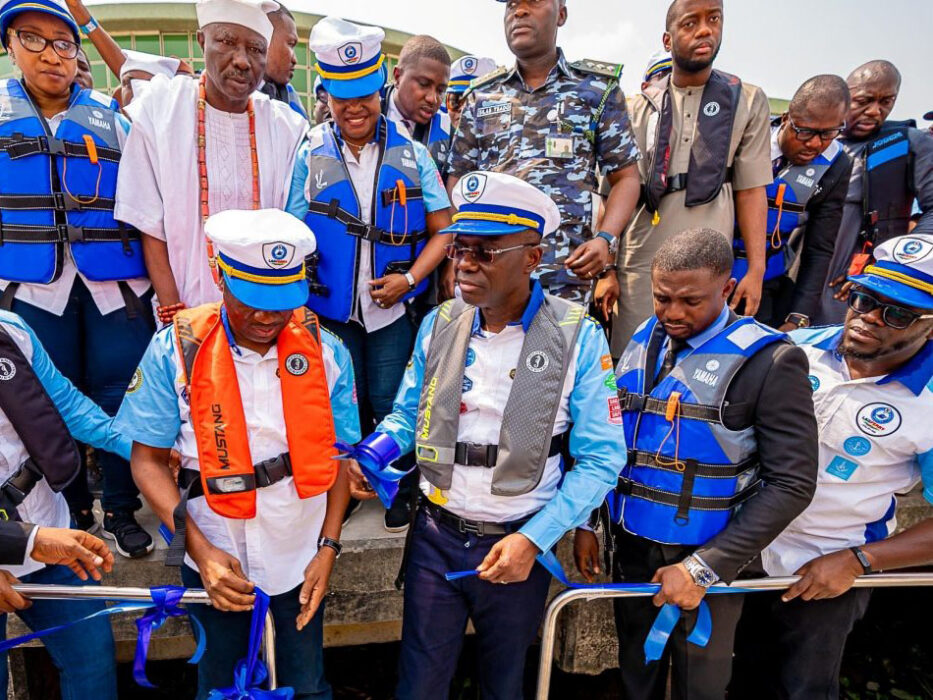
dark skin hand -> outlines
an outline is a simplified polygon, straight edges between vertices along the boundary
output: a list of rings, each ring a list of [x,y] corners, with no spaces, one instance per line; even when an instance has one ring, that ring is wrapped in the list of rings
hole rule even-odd
[[[83,581],[87,581],[89,577],[99,582],[102,578],[102,572],[109,573],[113,570],[114,556],[104,541],[84,531],[61,528],[40,527],[36,534],[31,559],[49,565],[63,565],[68,567]]]
[[[204,55],[206,80],[205,85],[206,100],[214,108],[224,112],[241,113],[246,111],[251,94],[256,90],[265,73],[267,57],[267,45],[265,39],[257,32],[237,24],[217,22],[207,25],[197,33],[197,38]]]
[[[684,610],[692,610],[698,607],[706,594],[707,589],[694,583],[692,576],[682,563],[658,568],[650,583],[661,583],[661,590],[652,598],[652,602],[659,607],[669,603],[677,606]]]
[[[596,577],[601,573],[600,562],[599,541],[595,532],[579,528],[574,532],[574,559],[577,569],[588,583],[593,583]]]
[[[31,601],[13,589],[12,584],[22,583],[6,570],[0,570],[0,613],[7,614],[27,609],[32,605]]]
[[[431,58],[423,57],[419,59],[409,59],[405,64],[400,64],[394,68],[394,77],[396,88],[394,95],[398,109],[405,118],[420,124],[428,124],[443,104],[450,75],[450,66]]]

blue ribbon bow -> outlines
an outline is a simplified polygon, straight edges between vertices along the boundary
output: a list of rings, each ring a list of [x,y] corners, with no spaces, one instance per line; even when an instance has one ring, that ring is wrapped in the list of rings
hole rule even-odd
[[[550,550],[537,555],[537,561],[556,579],[565,587],[577,589],[591,589],[614,590],[654,594],[661,590],[660,584],[650,583],[578,583],[569,581],[556,555]],[[680,618],[682,611],[677,605],[665,604],[661,609],[647,636],[644,645],[646,664],[660,659],[672,632]],[[703,648],[708,644],[712,629],[711,615],[707,603],[703,599],[698,609],[697,621],[686,641]],[[476,569],[445,574],[446,580],[451,581],[477,575]],[[748,592],[739,588],[711,588],[707,591],[712,594]]]
[[[186,589],[182,587],[168,585],[150,588],[150,592],[155,605],[147,608],[144,615],[136,620],[138,634],[133,666],[133,678],[139,686],[150,688],[156,687],[147,679],[145,667],[152,632],[160,628],[169,617],[179,617],[187,615],[187,611],[178,605]],[[200,622],[194,617],[190,617],[191,624],[197,629],[197,647],[192,657],[188,660],[188,664],[198,664],[206,648],[206,636]]]
[[[337,441],[334,446],[340,451],[336,459],[356,459],[365,477],[387,510],[391,505],[399,489],[399,483],[411,470],[402,471],[389,466],[380,468],[364,459],[357,459],[357,449],[353,446]]]
[[[265,690],[259,687],[267,680],[269,674],[266,665],[259,657],[260,646],[262,639],[265,619],[269,606],[269,596],[257,586],[254,590],[256,600],[251,619],[248,654],[236,664],[234,675],[234,684],[229,687],[211,690],[207,700],[293,700],[294,690],[288,687],[279,688],[274,690]]]

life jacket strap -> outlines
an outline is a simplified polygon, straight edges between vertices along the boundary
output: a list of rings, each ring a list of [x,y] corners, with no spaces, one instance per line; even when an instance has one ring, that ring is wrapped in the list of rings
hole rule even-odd
[[[456,442],[455,447],[454,460],[457,465],[471,467],[494,468],[497,463],[499,446],[495,444],[486,445],[462,442]],[[568,434],[565,432],[552,436],[548,454],[548,458],[560,455]]]
[[[655,398],[645,394],[630,392],[621,388],[618,393],[623,412],[630,412],[645,413],[666,416],[668,409],[668,401]],[[687,403],[680,403],[680,416],[684,418],[718,424],[721,423],[720,407],[710,405]]]
[[[88,147],[83,143],[75,143],[47,136],[26,137],[22,134],[13,134],[12,136],[0,138],[0,150],[5,151],[8,157],[12,160],[39,154],[55,156],[90,158]],[[122,154],[119,150],[101,146],[95,146],[96,155],[98,160],[119,163]]]
[[[684,172],[668,177],[667,185],[664,191],[664,196],[687,189],[689,178],[688,172]],[[733,181],[734,167],[728,167],[724,183],[730,183]]]
[[[695,460],[679,460],[684,464],[692,464],[692,469],[696,476],[706,478],[733,478],[751,469],[757,468],[760,463],[757,455],[753,455],[735,464],[720,464],[699,462]],[[644,467],[659,469],[666,471],[680,472],[672,460],[663,458],[659,459],[657,453],[633,449],[629,449],[627,453],[627,466]]]
[[[624,477],[620,477],[615,492],[625,496],[644,499],[648,501],[681,509],[683,494],[671,492],[653,488]],[[690,503],[689,509],[701,510],[720,511],[730,510],[757,494],[762,484],[761,480],[756,480],[747,487],[738,493],[728,497],[717,497],[689,496]]]
[[[383,190],[381,194],[382,203],[383,207],[391,207],[393,204],[401,202],[401,195],[396,188]],[[423,189],[420,187],[412,187],[405,190],[405,196],[406,200],[415,199],[423,199]]]
[[[789,202],[785,200],[780,206],[774,198],[773,198],[768,198],[767,201],[769,209],[778,209],[779,205],[784,212],[798,214],[802,214],[806,212],[806,204],[802,204],[798,202]]]
[[[348,234],[357,237],[376,243],[395,246],[410,245],[427,239],[429,235],[426,230],[407,233],[398,233],[394,234],[371,224],[367,224],[338,205],[340,201],[335,199],[329,203],[317,202],[308,202],[308,212],[333,219],[344,225]]]
[[[17,510],[18,507],[32,491],[37,483],[43,479],[42,473],[30,458],[25,461],[0,487],[0,520],[8,520],[17,521],[21,520]]]
[[[29,195],[25,194],[13,195],[0,195],[0,209],[7,210],[52,210],[64,212],[87,211],[113,211],[116,199],[97,197],[93,203],[83,203],[64,193],[59,192],[47,195]]]
[[[0,233],[0,245],[10,242],[21,243],[72,243],[95,242],[120,242],[125,244],[132,240],[140,240],[140,235],[138,231],[129,227],[105,228],[80,227],[69,224],[58,224],[54,226],[39,226],[16,224],[4,224]]]

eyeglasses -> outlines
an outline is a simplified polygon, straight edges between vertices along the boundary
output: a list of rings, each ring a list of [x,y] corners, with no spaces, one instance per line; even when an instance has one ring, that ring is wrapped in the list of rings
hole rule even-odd
[[[794,131],[798,140],[802,142],[807,142],[811,140],[817,135],[822,142],[829,142],[835,139],[844,131],[846,124],[844,123],[840,126],[835,128],[819,130],[808,128],[802,128],[797,126],[788,115],[788,124]]]
[[[459,261],[468,255],[477,263],[483,265],[489,265],[493,264],[498,256],[504,253],[522,249],[528,247],[538,247],[538,244],[525,244],[499,249],[480,247],[463,246],[455,243],[445,246],[445,251],[448,258],[452,260]]]
[[[921,314],[904,307],[892,304],[886,304],[873,295],[861,289],[854,288],[850,291],[847,302],[849,307],[858,314],[865,315],[870,313],[877,308],[881,308],[881,317],[885,325],[897,330],[903,330],[909,327],[918,320],[933,318],[933,314]]]
[[[50,43],[56,55],[64,59],[75,59],[78,53],[79,47],[77,43],[68,40],[60,39],[51,40],[28,31],[24,30],[13,31],[23,48],[33,53],[42,53]]]

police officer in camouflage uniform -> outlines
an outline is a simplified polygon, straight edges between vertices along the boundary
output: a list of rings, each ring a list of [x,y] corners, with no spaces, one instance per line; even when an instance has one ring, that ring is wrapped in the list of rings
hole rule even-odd
[[[508,45],[517,60],[515,67],[494,72],[471,87],[453,146],[449,166],[448,189],[452,191],[461,177],[472,170],[489,170],[512,174],[540,188],[557,203],[563,222],[555,235],[544,241],[545,252],[536,274],[549,293],[578,302],[586,301],[594,280],[614,256],[618,238],[632,215],[639,195],[639,179],[635,163],[640,156],[629,125],[624,96],[617,80],[622,67],[593,61],[568,62],[557,45],[557,30],[567,19],[565,0],[505,0],[504,28]],[[597,171],[605,174],[612,186],[599,232],[593,230],[593,193],[597,187]]]

